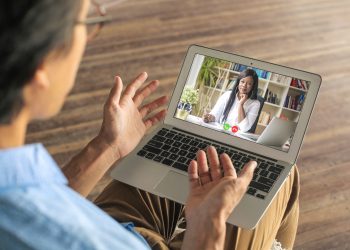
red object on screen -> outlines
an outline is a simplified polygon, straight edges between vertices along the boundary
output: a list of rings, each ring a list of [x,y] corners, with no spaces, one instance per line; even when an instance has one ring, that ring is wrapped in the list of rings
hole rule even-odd
[[[234,134],[235,133],[238,131],[238,127],[236,126],[232,126],[231,130]]]

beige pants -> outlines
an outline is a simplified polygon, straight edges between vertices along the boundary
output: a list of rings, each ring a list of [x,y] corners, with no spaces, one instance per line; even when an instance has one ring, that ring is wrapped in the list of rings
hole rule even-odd
[[[180,249],[184,232],[175,235],[175,228],[183,220],[184,212],[184,206],[168,199],[159,197],[117,181],[112,181],[95,201],[98,206],[119,222],[134,222],[136,229],[147,241],[152,249]],[[273,243],[274,239],[282,243],[283,248],[292,249],[296,234],[298,222],[299,210],[298,198],[299,196],[299,175],[296,165],[292,170],[290,175],[263,217],[257,226],[254,230],[248,230],[227,224],[226,229],[226,234],[225,249],[237,249],[242,250],[249,249],[255,249],[259,250],[270,249]],[[185,227],[185,222],[183,222],[181,227]]]

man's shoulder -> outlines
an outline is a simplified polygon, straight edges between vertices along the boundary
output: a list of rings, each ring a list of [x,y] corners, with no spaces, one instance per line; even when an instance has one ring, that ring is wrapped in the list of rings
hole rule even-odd
[[[30,246],[34,249],[60,249],[65,248],[69,249],[72,244],[77,245],[76,249],[109,249],[110,247],[128,249],[138,246],[138,249],[143,249],[138,239],[128,231],[120,224],[110,217],[97,207],[64,185],[51,187],[47,186],[45,192],[39,187],[30,187],[18,189],[13,189],[9,191],[0,193],[0,230],[5,233],[0,235],[0,241],[13,248],[21,248],[21,243]]]

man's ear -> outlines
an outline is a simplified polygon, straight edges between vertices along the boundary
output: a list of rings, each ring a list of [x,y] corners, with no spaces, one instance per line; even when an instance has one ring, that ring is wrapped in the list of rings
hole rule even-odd
[[[50,85],[50,80],[49,82],[48,74],[45,67],[45,63],[41,63],[34,74],[32,79],[30,82],[30,84],[34,84],[32,86],[36,88],[44,89],[48,89]]]

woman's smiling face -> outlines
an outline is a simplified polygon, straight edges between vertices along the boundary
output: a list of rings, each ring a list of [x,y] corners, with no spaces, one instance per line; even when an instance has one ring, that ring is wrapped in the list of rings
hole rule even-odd
[[[239,83],[238,90],[239,90],[239,94],[249,94],[253,87],[254,81],[252,77],[251,76],[247,76],[247,77],[241,79]]]

